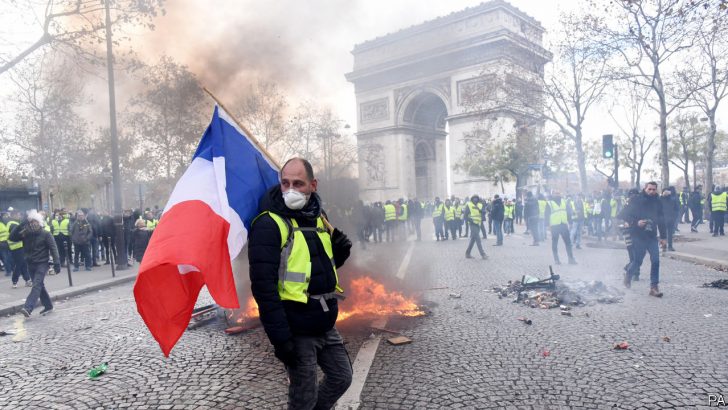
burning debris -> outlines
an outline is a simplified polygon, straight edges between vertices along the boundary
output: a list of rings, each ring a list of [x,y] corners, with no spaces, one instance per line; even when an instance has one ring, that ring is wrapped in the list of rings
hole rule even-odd
[[[728,279],[720,279],[722,280],[717,280],[712,282],[703,284],[701,287],[708,288],[728,289]]]
[[[556,283],[561,278],[550,269],[550,276],[543,279],[525,274],[520,281],[509,281],[506,285],[492,288],[494,292],[501,298],[515,296],[512,303],[520,303],[529,307],[545,309],[560,308],[561,315],[572,316],[569,306],[583,306],[594,303],[616,303],[621,301],[621,296],[608,288],[602,281],[578,282],[568,284]]]
[[[340,304],[338,321],[343,321],[354,316],[393,316],[393,315],[414,317],[424,315],[425,313],[413,298],[406,297],[402,293],[395,291],[388,291],[383,284],[378,282],[367,276],[364,276],[359,278],[353,279],[346,292],[347,297],[345,301]]]

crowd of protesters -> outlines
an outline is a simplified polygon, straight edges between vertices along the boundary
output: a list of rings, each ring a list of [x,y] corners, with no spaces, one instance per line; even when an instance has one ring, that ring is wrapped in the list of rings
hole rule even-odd
[[[0,269],[5,270],[5,276],[11,276],[12,288],[17,288],[21,277],[27,287],[33,287],[33,275],[29,270],[27,260],[28,256],[22,241],[13,241],[11,237],[13,230],[20,230],[33,216],[40,221],[41,228],[50,233],[55,243],[59,260],[52,261],[62,267],[72,265],[74,273],[83,267],[87,271],[91,271],[102,264],[111,264],[118,259],[116,235],[116,228],[113,217],[106,211],[99,211],[89,208],[83,208],[73,211],[58,208],[50,216],[44,211],[36,212],[24,212],[10,208],[0,213]],[[141,261],[153,231],[157,225],[162,210],[156,209],[142,212],[135,210],[126,210],[123,215],[123,231],[126,257],[129,264]],[[48,271],[52,275],[58,272]]]

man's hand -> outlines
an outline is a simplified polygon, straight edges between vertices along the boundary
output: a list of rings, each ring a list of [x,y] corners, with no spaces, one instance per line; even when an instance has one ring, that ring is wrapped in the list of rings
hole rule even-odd
[[[666,241],[665,239],[661,239],[659,240],[660,246],[665,247],[667,242]]]
[[[352,243],[344,233],[335,227],[331,235],[332,245],[337,248],[352,248]]]
[[[639,220],[638,222],[638,226],[642,228],[644,228],[647,224],[647,220]]]
[[[274,345],[274,353],[277,358],[286,366],[290,368],[295,367],[296,363],[296,359],[295,346],[292,340],[287,340],[286,342],[279,344]]]
[[[60,263],[56,263],[53,265],[53,269],[56,274],[59,274],[61,270],[61,266]]]

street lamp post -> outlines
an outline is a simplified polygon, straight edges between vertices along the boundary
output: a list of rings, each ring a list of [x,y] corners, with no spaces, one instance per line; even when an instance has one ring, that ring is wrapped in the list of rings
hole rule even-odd
[[[109,92],[110,121],[112,174],[114,195],[114,207],[115,243],[118,255],[120,256],[117,261],[117,270],[124,270],[128,268],[128,260],[124,238],[123,223],[122,196],[119,157],[119,146],[117,128],[116,116],[113,59],[112,36],[110,12],[109,4],[110,0],[104,0],[105,12],[105,23],[107,54],[108,88]]]

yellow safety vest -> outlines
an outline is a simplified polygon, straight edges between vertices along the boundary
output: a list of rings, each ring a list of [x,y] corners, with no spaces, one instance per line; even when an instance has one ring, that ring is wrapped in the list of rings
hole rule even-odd
[[[452,206],[450,207],[445,207],[444,209],[445,221],[450,221],[454,220],[455,216],[455,211],[453,207]]]
[[[407,220],[408,216],[408,208],[406,204],[402,204],[400,208],[401,212],[401,213],[398,218],[398,219],[403,221]]]
[[[471,202],[468,202],[467,204],[469,211],[469,217],[473,224],[480,225],[482,221],[481,216],[480,208]]]
[[[277,223],[281,237],[281,245],[282,255],[288,255],[285,262],[281,262],[278,273],[278,292],[281,300],[289,300],[308,304],[309,295],[307,290],[311,279],[311,259],[308,246],[302,230],[315,229],[333,268],[336,280],[335,290],[343,294],[343,290],[339,285],[338,277],[334,260],[330,234],[326,229],[321,217],[317,218],[317,228],[299,228],[295,219],[285,220],[280,216],[274,213],[265,211],[255,219],[266,213]],[[289,237],[290,232],[288,222],[294,233]]]
[[[146,225],[147,229],[152,230],[154,230],[158,224],[158,220],[154,219],[152,220],[146,220]]]
[[[69,235],[69,230],[68,230],[70,222],[70,220],[66,218],[65,218],[60,221],[60,222],[56,220],[57,219],[52,220],[53,232],[53,236],[57,236],[60,234],[67,236]]]
[[[587,216],[592,214],[592,208],[591,203],[587,202],[584,202],[585,214]]]
[[[617,202],[615,199],[611,199],[610,201],[611,215],[612,218],[616,217],[617,213]]]
[[[462,205],[458,205],[454,207],[454,215],[456,219],[461,219],[462,217],[462,213],[463,209]]]
[[[444,208],[444,204],[442,203],[438,204],[440,205],[435,205],[435,206],[432,213],[432,217],[434,218],[439,217],[443,215]]]
[[[724,211],[728,210],[727,203],[728,193],[724,192],[717,195],[711,192],[711,211]]]
[[[544,219],[545,217],[545,208],[546,210],[547,201],[545,200],[538,200],[539,213],[539,217],[540,219]]]
[[[10,232],[10,228],[5,223],[1,222],[0,223],[0,242],[6,242],[8,239]]]
[[[562,204],[558,204],[554,201],[549,201],[550,211],[551,209],[550,216],[550,226],[553,226],[563,224],[568,224],[568,219],[566,207]],[[561,202],[563,203],[563,199]]]
[[[386,204],[384,205],[385,217],[385,221],[389,221],[397,219],[396,218],[396,209],[394,205],[392,204]]]
[[[18,242],[15,242],[8,240],[9,250],[15,250],[20,249],[24,246],[23,245],[22,241]],[[9,221],[7,225],[8,231],[11,232],[15,227],[19,225],[19,223],[15,221]]]
[[[504,215],[506,219],[513,219],[514,215],[514,205],[505,205],[505,215]]]

